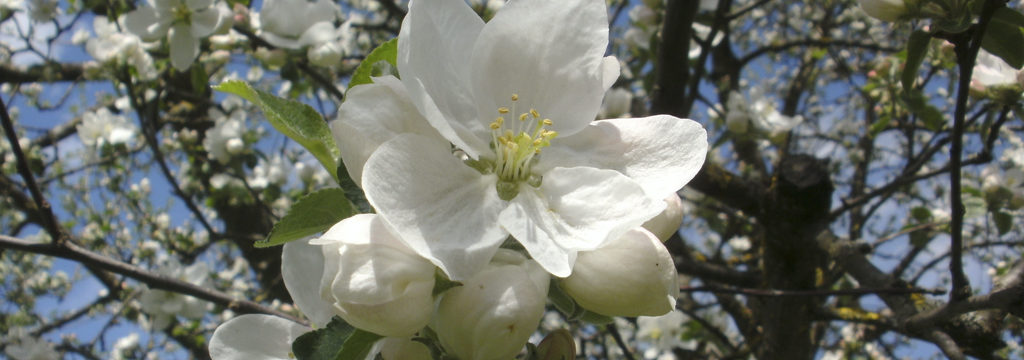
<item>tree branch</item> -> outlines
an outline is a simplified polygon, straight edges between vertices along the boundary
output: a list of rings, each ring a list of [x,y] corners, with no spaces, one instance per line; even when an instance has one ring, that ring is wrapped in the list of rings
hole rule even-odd
[[[273,315],[304,324],[307,322],[291,315],[259,304],[248,300],[238,299],[224,293],[208,288],[199,286],[152,272],[137,266],[119,261],[94,253],[71,242],[60,244],[47,243],[47,244],[36,243],[0,234],[0,247],[46,255],[77,261],[85,265],[98,268],[135,279],[145,284],[151,288],[170,291],[188,295],[220,305],[239,313],[259,313]]]

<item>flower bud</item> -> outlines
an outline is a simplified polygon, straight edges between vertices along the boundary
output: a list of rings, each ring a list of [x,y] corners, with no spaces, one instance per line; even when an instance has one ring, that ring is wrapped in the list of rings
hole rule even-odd
[[[608,316],[656,316],[665,314],[673,309],[679,292],[678,277],[670,254],[661,242],[651,233],[641,228],[636,228],[592,251],[580,252],[574,266],[572,274],[561,281],[562,288],[585,309]]]
[[[360,214],[341,221],[326,232],[322,237],[310,243],[323,245],[325,264],[320,289],[322,299],[333,302],[334,312],[355,327],[381,335],[396,337],[409,337],[421,329],[429,322],[434,306],[432,294],[435,268],[430,262],[418,255],[391,232],[381,218],[373,214]]]
[[[668,240],[679,228],[682,222],[683,208],[682,202],[678,195],[673,194],[663,200],[666,202],[666,208],[658,215],[641,225],[656,236],[663,242]]]
[[[519,352],[539,325],[544,312],[550,277],[537,263],[512,250],[499,249],[489,265],[483,270],[459,286],[446,292],[439,304],[432,327],[436,332],[445,350],[459,359],[485,360],[490,359],[511,359]]]
[[[342,51],[341,45],[334,42],[327,42],[325,43],[309,47],[307,51],[307,57],[312,64],[323,67],[332,67],[341,63],[343,49]]]
[[[859,3],[862,10],[870,16],[883,21],[898,21],[909,12],[904,0],[858,0]]]

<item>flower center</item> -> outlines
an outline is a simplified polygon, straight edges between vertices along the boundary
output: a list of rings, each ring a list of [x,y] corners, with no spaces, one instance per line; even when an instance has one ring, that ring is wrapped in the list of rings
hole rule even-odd
[[[499,115],[490,125],[492,136],[492,145],[495,155],[492,171],[499,177],[496,188],[500,198],[507,201],[515,197],[518,193],[519,183],[524,181],[533,186],[539,186],[541,178],[531,173],[531,166],[542,149],[550,145],[550,141],[558,135],[555,131],[545,129],[553,124],[552,119],[542,118],[537,110],[531,108],[528,112],[524,112],[515,117],[518,94],[513,94],[511,98],[512,102],[511,108],[507,107],[498,108]],[[506,121],[506,116],[513,116],[511,120]]]

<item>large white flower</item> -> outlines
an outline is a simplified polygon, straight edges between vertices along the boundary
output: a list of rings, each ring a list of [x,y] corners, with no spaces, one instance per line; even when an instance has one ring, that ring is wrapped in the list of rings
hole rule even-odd
[[[639,119],[616,119],[593,122],[605,92],[618,76],[618,60],[603,57],[608,40],[607,10],[602,0],[541,1],[521,0],[508,2],[487,25],[461,0],[413,1],[399,33],[398,66],[402,81],[383,77],[359,94],[353,88],[333,127],[352,177],[360,179],[369,201],[410,247],[439,266],[454,279],[466,279],[483,267],[507,236],[512,235],[546,271],[561,277],[569,276],[577,251],[591,250],[660,213],[665,205],[662,199],[687,183],[700,170],[707,148],[706,131],[694,121],[662,115]],[[392,94],[373,97],[369,93]]]
[[[216,2],[212,0],[150,0],[150,6],[141,7],[127,14],[125,20],[128,30],[147,41],[155,41],[167,36],[170,47],[170,54],[172,65],[179,70],[188,69],[199,53],[200,39],[208,36],[219,30],[230,27],[233,14],[224,2]]]

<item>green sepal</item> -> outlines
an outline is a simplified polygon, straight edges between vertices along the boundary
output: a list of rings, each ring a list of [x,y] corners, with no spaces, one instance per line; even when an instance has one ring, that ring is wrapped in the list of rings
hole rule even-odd
[[[259,106],[272,126],[285,135],[294,140],[309,151],[337,180],[335,171],[340,161],[340,151],[337,147],[327,123],[317,111],[308,105],[294,100],[281,98],[267,92],[253,88],[246,81],[232,80],[217,85],[216,90],[237,95]]]
[[[371,77],[377,77],[387,75],[398,75],[397,68],[397,38],[394,38],[382,44],[369,53],[355,70],[348,84],[349,89],[358,85],[372,83]]]
[[[276,223],[266,239],[255,243],[254,246],[259,248],[279,245],[323,232],[338,222],[357,213],[354,207],[345,196],[345,192],[337,188],[328,188],[311,193],[301,198],[291,207],[286,215]]]
[[[923,93],[919,90],[909,90],[904,93],[903,99],[909,111],[916,115],[922,120],[924,127],[932,131],[937,131],[943,128],[944,122],[942,113],[934,106],[928,103]]]
[[[578,318],[582,321],[595,325],[603,325],[611,323],[615,320],[611,317],[588,310],[584,310]]]
[[[383,337],[382,336],[355,328],[345,322],[338,317],[334,317],[324,328],[318,329],[299,336],[292,344],[292,352],[297,360],[335,360],[364,359],[376,341]]]
[[[450,280],[438,267],[435,271],[435,282],[434,286],[432,290],[432,296],[435,298],[449,289],[464,285],[460,282]]]
[[[579,308],[573,299],[561,289],[558,281],[551,281],[549,284],[549,288],[548,297],[554,306],[568,318],[572,319],[575,314],[576,316],[577,309]]]

